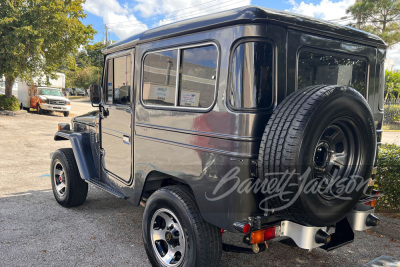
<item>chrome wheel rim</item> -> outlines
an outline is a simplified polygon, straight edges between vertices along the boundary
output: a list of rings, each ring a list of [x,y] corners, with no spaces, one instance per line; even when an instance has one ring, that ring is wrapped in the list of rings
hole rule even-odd
[[[66,188],[66,184],[65,180],[66,174],[65,176],[64,168],[60,161],[56,161],[54,165],[53,174],[54,188],[56,193],[60,198],[64,197]]]
[[[150,233],[152,246],[153,250],[159,261],[163,263],[166,266],[177,266],[182,263],[185,255],[186,245],[186,241],[184,232],[182,227],[177,217],[174,213],[167,209],[163,208],[156,211],[153,216],[151,221],[150,228]]]

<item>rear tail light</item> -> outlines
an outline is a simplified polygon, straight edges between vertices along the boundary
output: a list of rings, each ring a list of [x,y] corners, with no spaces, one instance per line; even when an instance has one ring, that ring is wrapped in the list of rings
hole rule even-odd
[[[372,207],[376,207],[377,203],[377,199],[372,199],[374,200],[371,200],[367,202],[364,203],[364,204]]]
[[[255,231],[251,233],[251,236],[250,243],[253,244],[263,243],[264,242],[275,238],[276,236],[276,228],[275,226],[264,229]]]

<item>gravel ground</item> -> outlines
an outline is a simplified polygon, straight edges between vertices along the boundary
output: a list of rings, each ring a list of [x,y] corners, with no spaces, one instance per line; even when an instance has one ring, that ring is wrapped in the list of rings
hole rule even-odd
[[[393,131],[389,132],[387,131],[383,133],[382,143],[393,143],[397,145],[400,145],[400,131]]]
[[[142,207],[135,207],[96,188],[90,187],[87,201],[80,207],[69,209],[63,208],[57,204],[53,197],[49,175],[50,153],[58,148],[70,146],[69,142],[53,142],[53,136],[59,122],[69,122],[71,118],[65,118],[58,114],[38,115],[31,113],[25,116],[14,117],[0,116],[0,266],[150,266],[142,244],[141,229]],[[267,251],[256,255],[223,252],[221,266],[277,266],[281,265],[308,266],[361,266],[383,255],[400,260],[400,220],[381,217],[383,223],[372,231],[357,232],[355,242],[330,252],[319,249],[308,251],[283,243],[272,243]],[[82,102],[73,102],[71,113],[77,115],[92,110],[90,104]],[[244,247],[241,235],[225,233],[222,240],[226,243]]]

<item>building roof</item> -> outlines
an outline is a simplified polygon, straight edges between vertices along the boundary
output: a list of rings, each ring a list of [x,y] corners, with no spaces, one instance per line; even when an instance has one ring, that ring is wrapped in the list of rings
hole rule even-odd
[[[268,23],[280,25],[290,28],[296,29],[300,29],[318,34],[339,38],[373,46],[385,48],[386,44],[381,38],[375,35],[343,25],[296,14],[287,12],[274,10],[256,6],[246,6],[230,10],[176,22],[151,29],[112,44],[103,51],[105,54],[131,47],[137,44],[171,37],[179,35],[202,31],[230,25],[254,23]]]

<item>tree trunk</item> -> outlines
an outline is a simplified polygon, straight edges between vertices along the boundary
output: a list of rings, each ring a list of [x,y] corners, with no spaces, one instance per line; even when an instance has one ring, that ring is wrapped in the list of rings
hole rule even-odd
[[[7,74],[5,77],[5,93],[6,97],[11,98],[12,96],[12,89],[15,82],[16,78],[8,76]]]

